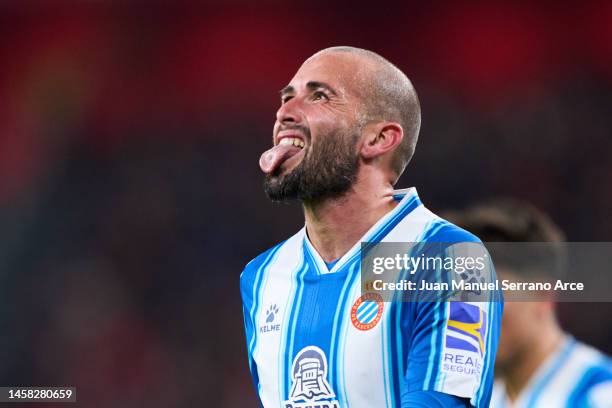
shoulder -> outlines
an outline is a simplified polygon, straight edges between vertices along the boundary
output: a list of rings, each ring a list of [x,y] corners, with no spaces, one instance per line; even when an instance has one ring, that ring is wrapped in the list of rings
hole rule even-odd
[[[400,221],[390,234],[394,238],[389,241],[422,242],[454,243],[467,242],[481,243],[480,239],[473,234],[463,229],[434,213],[422,204],[421,204]]]
[[[586,406],[595,407],[602,407],[607,406],[612,398],[612,367],[609,357],[605,360],[591,366],[586,370],[573,394],[577,396],[579,400],[584,398]]]
[[[431,218],[431,221],[427,229],[424,233],[424,240],[435,242],[453,243],[466,242],[481,243],[481,240],[473,234],[444,219],[427,209],[426,210]]]
[[[251,304],[260,284],[262,272],[273,260],[276,254],[286,241],[283,241],[279,243],[263,252],[247,263],[240,275],[240,291],[242,299],[245,305]]]
[[[575,351],[579,359],[584,361],[585,363],[586,370],[583,376],[583,382],[593,384],[608,381],[612,381],[612,359],[608,356],[591,346],[581,342],[576,343]]]
[[[253,280],[255,275],[259,269],[269,263],[274,256],[287,240],[280,242],[261,253],[247,263],[244,268],[240,276],[241,284]]]
[[[612,399],[612,361],[609,356],[602,353],[598,350],[584,343],[577,342],[574,353],[576,354],[578,359],[584,361],[584,371],[572,394],[579,399],[584,397],[588,402],[589,406],[597,407],[604,406]]]
[[[298,248],[303,236],[303,229],[288,239],[287,239],[278,243],[277,244],[261,253],[246,264],[240,276],[241,288],[246,286],[250,287],[254,284],[258,274],[262,270],[267,266],[271,264],[278,255],[279,252],[285,248],[294,251]]]

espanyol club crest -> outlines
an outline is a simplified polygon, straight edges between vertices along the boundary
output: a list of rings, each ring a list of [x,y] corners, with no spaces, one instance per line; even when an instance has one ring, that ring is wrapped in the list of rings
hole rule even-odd
[[[367,293],[359,297],[353,305],[351,309],[351,321],[354,327],[362,331],[366,331],[375,327],[380,320],[382,316],[384,308],[384,303],[382,297],[377,293]]]
[[[283,402],[285,408],[339,408],[338,402],[335,398],[335,394],[332,390],[327,380],[327,361],[324,351],[315,346],[309,346],[304,348],[298,353],[294,359],[292,369],[292,385],[288,401]]]

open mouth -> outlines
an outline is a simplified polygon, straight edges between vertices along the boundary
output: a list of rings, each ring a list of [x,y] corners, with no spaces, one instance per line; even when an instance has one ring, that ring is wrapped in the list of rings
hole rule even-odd
[[[305,143],[302,139],[295,137],[284,137],[279,141],[278,145],[285,146],[292,146],[297,147],[301,149],[305,147]]]
[[[285,136],[280,138],[278,145],[282,149],[287,149],[287,151],[277,165],[277,169],[283,169],[292,167],[295,163],[293,162],[299,162],[304,154],[305,141],[301,137],[289,136]]]
[[[290,134],[283,135],[281,134],[277,140],[277,144],[269,150],[263,153],[259,163],[262,170],[263,171],[268,174],[273,173],[278,170],[281,166],[285,167],[291,167],[292,163],[300,160],[304,155],[305,142],[303,138]]]

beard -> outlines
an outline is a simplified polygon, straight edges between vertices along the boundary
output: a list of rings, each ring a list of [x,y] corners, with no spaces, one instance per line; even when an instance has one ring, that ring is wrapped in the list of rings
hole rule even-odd
[[[337,129],[322,135],[318,138],[318,142],[310,145],[310,150],[306,152],[301,162],[292,170],[285,174],[280,174],[281,165],[275,172],[266,176],[264,183],[264,191],[271,201],[284,202],[296,199],[307,202],[317,201],[322,199],[339,197],[351,188],[356,179],[359,166],[359,159],[357,153],[357,143],[360,133],[360,126],[355,126],[349,129]],[[298,127],[305,134],[308,141],[313,141],[308,128]]]

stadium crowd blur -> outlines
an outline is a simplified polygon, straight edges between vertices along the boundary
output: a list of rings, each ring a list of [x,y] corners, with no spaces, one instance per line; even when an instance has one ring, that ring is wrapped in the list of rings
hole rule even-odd
[[[264,197],[257,158],[270,145],[279,89],[287,83],[302,61],[317,50],[332,45],[352,45],[372,49],[394,62],[411,77],[422,100],[423,124],[416,154],[398,186],[416,186],[425,204],[435,210],[463,207],[476,200],[501,195],[528,200],[551,215],[572,241],[610,241],[612,224],[612,2],[584,2],[570,8],[548,0],[538,5],[447,2],[376,6],[312,3],[288,7],[282,2],[235,2],[227,6],[153,3],[85,2],[17,2],[0,5],[0,277],[0,385],[75,385],[79,401],[91,407],[242,407],[255,406],[246,355],[237,278],[246,261],[299,228],[303,222],[299,205],[273,205]],[[611,304],[561,304],[562,324],[578,337],[610,353],[612,349]]]

